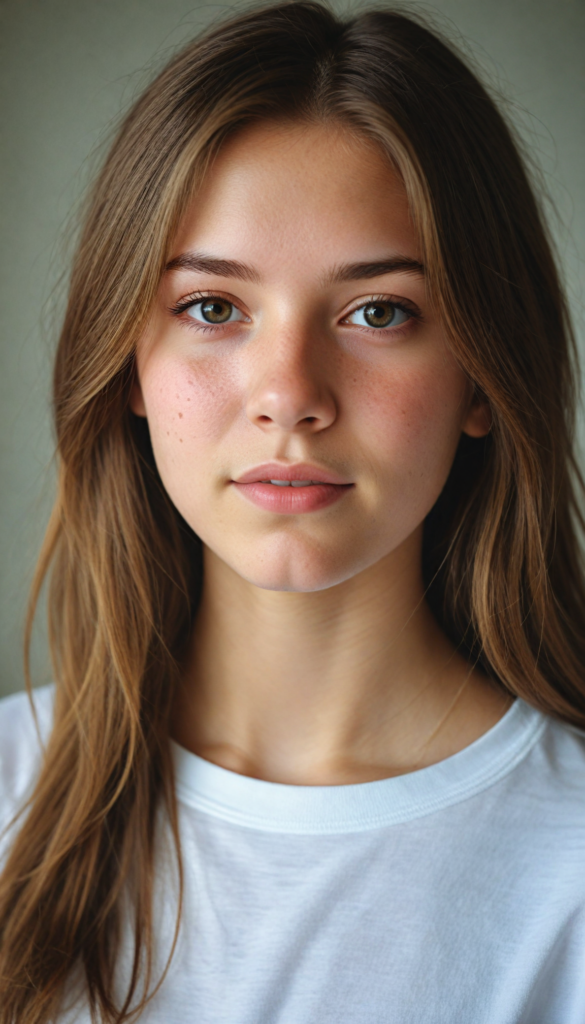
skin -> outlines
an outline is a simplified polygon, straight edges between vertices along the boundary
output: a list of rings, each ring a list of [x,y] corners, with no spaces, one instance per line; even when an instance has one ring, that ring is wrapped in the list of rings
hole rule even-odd
[[[331,127],[263,125],[247,130],[227,143],[181,223],[172,247],[173,258],[195,252],[251,266],[253,278],[226,276],[224,268],[170,268],[162,277],[156,304],[137,351],[137,380],[130,400],[134,414],[147,417],[158,469],[170,498],[204,543],[204,587],[191,650],[175,706],[172,734],[187,749],[236,772],[280,783],[326,785],[369,781],[421,768],[458,752],[494,725],[510,704],[456,653],[425,605],[421,571],[422,523],[445,483],[462,431],[477,437],[489,431],[490,415],[448,349],[442,325],[429,300],[423,274],[403,269],[335,281],[335,268],[399,256],[422,260],[402,182],[375,145]],[[280,514],[255,507],[231,483],[250,468],[272,460],[287,464],[309,462],[354,484],[333,506],[303,514]],[[206,329],[200,306],[178,313],[171,308],[198,292],[230,301],[238,320]],[[368,327],[356,308],[382,296],[406,307],[386,329]]]

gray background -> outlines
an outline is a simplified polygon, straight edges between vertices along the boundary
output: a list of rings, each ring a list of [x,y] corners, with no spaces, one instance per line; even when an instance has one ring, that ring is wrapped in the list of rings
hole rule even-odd
[[[110,135],[114,121],[178,45],[234,5],[197,4],[190,0],[0,0],[0,108],[2,121],[0,183],[0,694],[22,689],[22,625],[27,592],[54,491],[49,397],[51,358],[62,302],[73,212]],[[581,342],[585,342],[583,315],[585,235],[584,181],[585,3],[581,0],[438,0],[433,4],[402,4],[431,14],[471,58],[489,84],[504,98],[507,110],[520,129],[554,205],[550,214]],[[50,676],[43,654],[42,629],[35,645],[35,682],[42,683]]]

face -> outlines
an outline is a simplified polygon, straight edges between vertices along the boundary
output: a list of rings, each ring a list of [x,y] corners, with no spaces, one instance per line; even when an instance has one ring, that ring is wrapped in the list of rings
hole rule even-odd
[[[139,343],[132,410],[147,417],[158,470],[170,498],[204,543],[235,572],[260,588],[310,592],[339,584],[411,545],[446,480],[462,430],[477,436],[487,431],[486,410],[473,401],[471,385],[448,351],[440,321],[428,298],[420,253],[402,183],[375,145],[333,128],[261,126],[237,136],[222,151],[179,228],[147,330]]]

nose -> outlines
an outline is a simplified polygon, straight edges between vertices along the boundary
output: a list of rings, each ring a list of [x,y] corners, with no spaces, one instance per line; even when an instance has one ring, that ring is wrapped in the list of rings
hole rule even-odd
[[[336,419],[337,409],[328,368],[328,352],[322,344],[299,330],[275,337],[275,332],[256,350],[246,406],[246,413],[250,421],[263,430],[302,433],[316,433],[330,426]]]

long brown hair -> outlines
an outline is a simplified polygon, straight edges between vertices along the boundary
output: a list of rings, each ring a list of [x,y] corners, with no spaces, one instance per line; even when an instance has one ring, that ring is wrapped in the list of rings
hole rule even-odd
[[[5,866],[0,887],[0,1023],[39,1024],[55,1018],[72,974],[80,975],[94,1018],[120,1023],[142,1008],[154,981],[152,904],[158,815],[162,807],[178,847],[178,826],[168,742],[169,710],[201,588],[200,543],[170,502],[158,477],[145,424],[128,411],[136,342],[145,325],[179,218],[226,136],[255,121],[291,119],[338,123],[351,133],[375,139],[404,178],[424,254],[432,295],[439,305],[454,354],[492,411],[493,427],[485,440],[463,438],[445,489],[425,525],[424,566],[431,604],[445,631],[508,692],[569,723],[585,726],[585,595],[579,543],[582,521],[575,495],[582,487],[572,450],[576,358],[563,296],[541,213],[511,132],[489,95],[453,50],[419,21],[396,11],[371,10],[342,21],[317,1],[301,0],[253,9],[215,28],[183,49],[153,82],[124,120],[93,191],[72,274],[69,302],[56,356],[54,406],[60,472],[58,496],[31,597],[31,618],[42,582],[49,575],[50,638],[56,684],[55,717],[40,776]],[[131,919],[135,944],[128,991],[115,1003],[115,968],[122,926]]]

